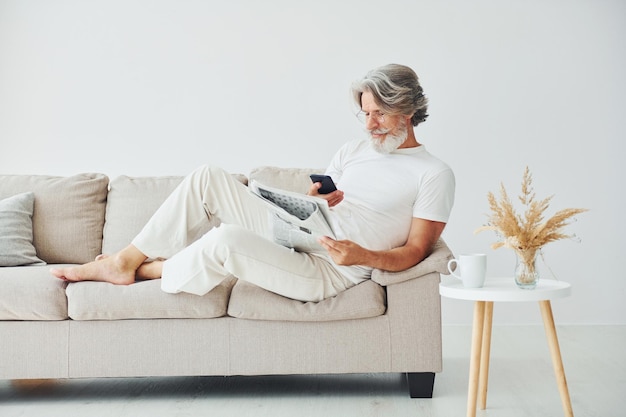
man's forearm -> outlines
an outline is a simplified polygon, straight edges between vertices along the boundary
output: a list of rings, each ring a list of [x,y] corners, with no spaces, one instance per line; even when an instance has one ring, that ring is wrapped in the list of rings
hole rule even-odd
[[[420,248],[404,246],[385,251],[367,251],[367,253],[363,265],[378,269],[394,272],[402,271],[416,265],[430,254],[432,248]]]

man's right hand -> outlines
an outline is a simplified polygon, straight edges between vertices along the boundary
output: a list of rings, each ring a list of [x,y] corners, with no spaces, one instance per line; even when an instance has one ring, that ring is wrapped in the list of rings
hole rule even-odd
[[[332,207],[340,203],[344,199],[344,194],[342,190],[337,190],[327,194],[320,194],[318,191],[321,186],[322,186],[321,182],[316,182],[311,184],[309,191],[308,190],[307,195],[313,196],[324,199],[328,202],[329,207]]]

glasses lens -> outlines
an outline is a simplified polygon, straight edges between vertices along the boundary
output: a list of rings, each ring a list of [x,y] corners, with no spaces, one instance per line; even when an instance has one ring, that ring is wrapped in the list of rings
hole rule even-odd
[[[385,114],[378,112],[373,112],[369,114],[369,118],[373,119],[375,122],[380,123],[384,123],[385,121]],[[367,123],[367,121],[368,117],[366,113],[362,111],[361,111],[355,115],[359,118],[357,119],[363,123]]]

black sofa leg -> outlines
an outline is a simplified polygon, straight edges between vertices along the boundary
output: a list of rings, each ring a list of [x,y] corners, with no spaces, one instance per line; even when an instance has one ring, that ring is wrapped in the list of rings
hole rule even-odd
[[[407,373],[407,379],[409,388],[410,398],[432,398],[435,377],[435,373],[427,372],[420,373]]]

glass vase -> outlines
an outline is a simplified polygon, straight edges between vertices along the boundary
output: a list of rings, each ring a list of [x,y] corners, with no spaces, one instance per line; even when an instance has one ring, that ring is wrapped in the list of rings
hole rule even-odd
[[[516,253],[515,280],[516,285],[520,288],[525,289],[534,289],[536,286],[539,279],[539,273],[536,267],[536,260],[537,258],[536,253],[523,253]]]

